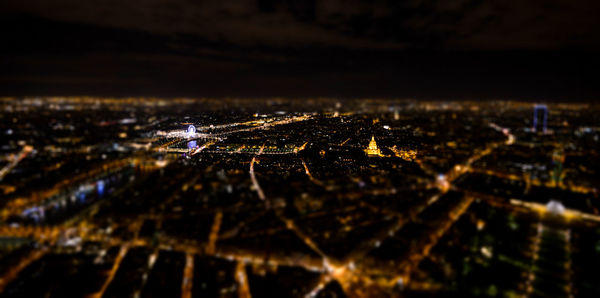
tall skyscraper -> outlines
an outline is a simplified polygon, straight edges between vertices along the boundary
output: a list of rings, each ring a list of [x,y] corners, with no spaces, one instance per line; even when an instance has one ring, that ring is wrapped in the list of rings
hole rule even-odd
[[[532,131],[535,132],[540,132],[546,133],[547,129],[547,127],[548,109],[546,105],[535,105],[534,108],[533,120],[533,124]],[[540,122],[540,117],[542,118]],[[542,126],[540,127],[537,126]]]

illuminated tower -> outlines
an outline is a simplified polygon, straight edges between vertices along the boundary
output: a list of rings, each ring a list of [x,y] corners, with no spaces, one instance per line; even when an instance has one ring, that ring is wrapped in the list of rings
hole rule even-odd
[[[539,119],[538,111],[541,110],[542,112],[541,116],[542,118],[542,127],[541,131],[546,134],[547,127],[548,109],[546,105],[535,105],[534,108],[533,126],[532,131],[534,132],[538,132],[538,117]]]
[[[374,136],[372,136],[372,138],[368,146],[368,148],[364,151],[368,154],[367,155],[371,157],[376,156],[381,156],[381,153],[377,146],[377,144],[374,138]]]

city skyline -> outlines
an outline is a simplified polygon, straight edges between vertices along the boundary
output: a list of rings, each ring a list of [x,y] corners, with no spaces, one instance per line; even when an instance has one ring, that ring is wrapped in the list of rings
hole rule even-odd
[[[598,146],[600,134],[595,117],[600,108],[597,104],[548,103],[544,106],[525,102],[428,102],[409,100],[336,100],[189,99],[64,97],[2,98],[0,130],[6,142],[1,148],[0,287],[3,296],[98,297],[215,297],[219,296],[258,297],[368,297],[473,296],[595,296],[599,290],[594,281],[600,245],[600,206],[598,202]],[[536,124],[536,111],[545,109],[549,112],[544,124]]]

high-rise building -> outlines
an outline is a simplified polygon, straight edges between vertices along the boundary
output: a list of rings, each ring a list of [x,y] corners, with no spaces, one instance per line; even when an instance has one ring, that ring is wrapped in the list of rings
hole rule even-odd
[[[546,133],[547,129],[547,127],[548,109],[546,105],[535,105],[534,107],[533,124],[532,131],[535,132],[540,132]],[[541,130],[537,127],[541,124]],[[540,123],[539,119],[541,115],[541,123]],[[541,114],[539,112],[537,111],[541,111]]]

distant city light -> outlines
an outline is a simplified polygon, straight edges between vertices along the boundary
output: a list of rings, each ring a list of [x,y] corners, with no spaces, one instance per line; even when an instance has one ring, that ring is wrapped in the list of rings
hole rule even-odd
[[[548,294],[593,297],[599,286],[589,287],[586,278],[598,266],[590,261],[600,257],[597,168],[597,143],[600,127],[595,118],[597,106],[548,103],[553,119],[547,133],[542,135],[544,107],[537,111],[537,133],[533,133],[530,102],[399,102],[382,100],[340,101],[340,111],[332,109],[335,101],[309,105],[309,101],[277,102],[272,107],[245,100],[208,100],[173,101],[94,99],[103,104],[92,110],[84,99],[49,99],[56,107],[73,102],[70,113],[49,113],[43,106],[36,108],[19,100],[0,102],[19,108],[6,114],[0,134],[13,133],[0,147],[0,194],[3,198],[0,261],[7,261],[0,292],[19,297],[36,297],[60,292],[64,296],[122,297],[155,295],[190,297],[211,292],[225,295],[290,297],[412,295],[456,296],[461,294],[516,295]],[[71,288],[69,282],[95,274],[102,269],[97,283]],[[561,280],[541,283],[550,271]],[[57,280],[56,272],[69,272],[68,278]],[[493,274],[482,280],[482,272]]]
[[[105,184],[103,180],[99,180],[96,185],[97,187],[98,196],[99,195],[103,195],[105,186]]]

